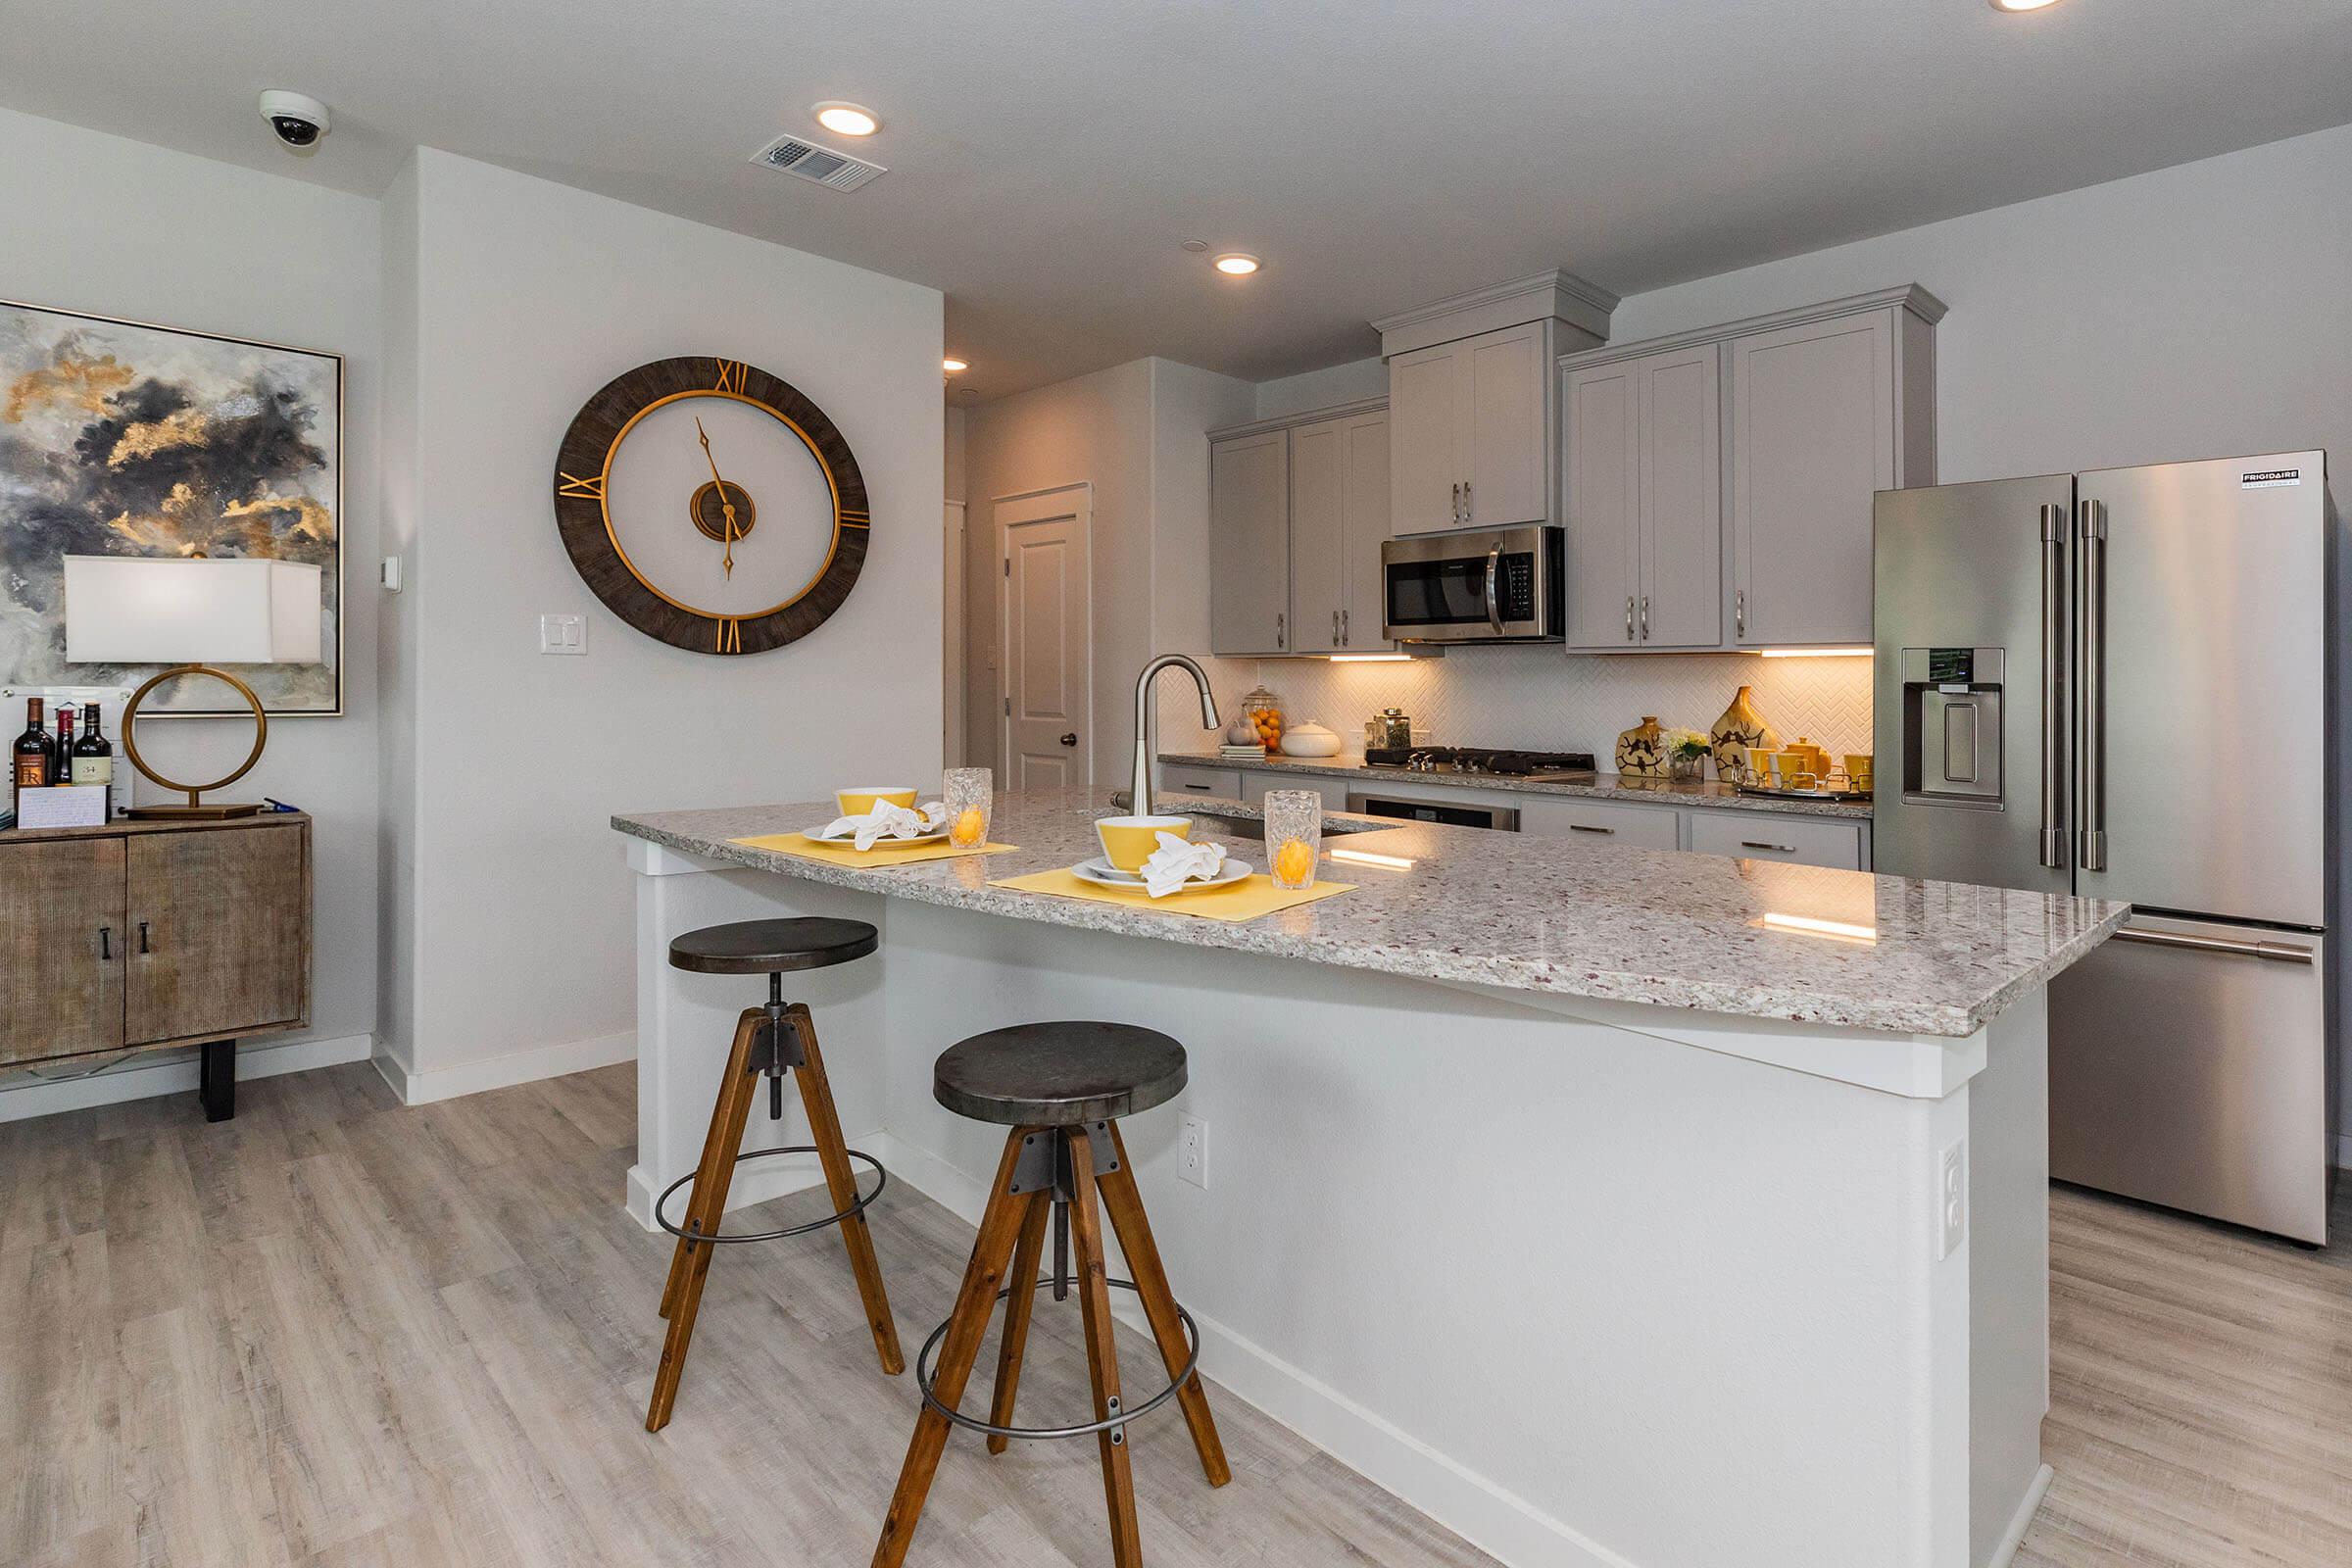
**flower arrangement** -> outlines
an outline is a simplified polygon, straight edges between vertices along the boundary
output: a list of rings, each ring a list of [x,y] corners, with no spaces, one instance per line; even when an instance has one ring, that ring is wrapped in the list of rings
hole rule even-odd
[[[1667,728],[1660,738],[1666,756],[1668,776],[1677,779],[1696,779],[1702,776],[1704,762],[1711,750],[1710,737],[1700,732],[1686,728]]]

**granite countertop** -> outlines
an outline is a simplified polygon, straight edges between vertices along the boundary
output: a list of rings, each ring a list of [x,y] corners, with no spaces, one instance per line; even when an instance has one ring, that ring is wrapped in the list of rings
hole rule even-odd
[[[1397,767],[1369,767],[1358,754],[1322,759],[1298,759],[1275,756],[1264,759],[1230,759],[1214,753],[1161,753],[1157,759],[1162,763],[1353,779],[1372,778],[1444,787],[1623,800],[1662,805],[1736,809],[1869,820],[1873,813],[1870,802],[1788,799],[1742,795],[1734,786],[1712,781],[1682,781],[1602,773],[1582,781],[1517,778],[1501,775],[1414,772]]]
[[[2125,922],[2128,905],[1807,866],[1416,823],[1366,830],[1360,817],[1331,850],[1368,852],[1405,864],[1325,862],[1324,875],[1356,884],[1356,891],[1242,923],[989,887],[989,881],[1068,865],[1099,851],[1091,821],[1109,812],[1106,791],[1058,790],[999,797],[991,837],[1020,850],[869,871],[737,846],[731,839],[807,829],[835,815],[829,802],[614,816],[616,830],[674,850],[782,874],[991,914],[1413,976],[1718,1012],[1942,1037],[1967,1037],[2018,998],[2081,958]],[[1187,799],[1188,811],[1254,822],[1259,810],[1238,802]],[[1860,940],[1765,922],[1810,921],[1869,934]],[[1240,857],[1262,868],[1263,846],[1227,836]]]

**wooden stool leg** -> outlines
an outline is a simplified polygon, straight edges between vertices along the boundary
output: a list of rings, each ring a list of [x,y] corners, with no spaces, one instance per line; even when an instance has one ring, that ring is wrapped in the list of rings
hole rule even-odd
[[[1009,1425],[1013,1414],[1018,1381],[1033,1305],[1048,1217],[1053,1205],[1052,1190],[1041,1190],[1026,1200],[1014,1259],[1005,1284],[1010,1288],[996,1375],[990,1423],[999,1426]],[[986,1438],[986,1448],[995,1455],[1007,1450],[1010,1439],[993,1433]]]
[[[724,1146],[723,1127],[730,1107],[730,1086],[748,1070],[750,1055],[765,1014],[757,1006],[742,1012],[719,1089],[714,1097],[710,1127],[681,1225],[684,1230],[712,1233],[717,1226],[704,1222],[704,1209],[716,1177],[714,1159],[730,1165],[737,1149]],[[673,1255],[659,1313],[664,1320],[671,1315],[695,1254],[710,1248],[679,1236],[673,1250]]]
[[[1027,1130],[1016,1128],[1010,1134],[990,1191],[975,1245],[951,1316],[934,1383],[935,1397],[950,1408],[958,1408],[1015,1244],[1015,1235],[1025,1211],[1022,1199],[1008,1191]],[[952,1426],[945,1417],[925,1403],[921,1409],[872,1560],[874,1568],[898,1568],[904,1561]]]
[[[1071,1227],[1096,1416],[1099,1420],[1113,1414],[1113,1400],[1123,1407],[1097,1194],[1096,1164],[1088,1134],[1082,1127],[1067,1129],[1072,1160]],[[1098,1435],[1110,1527],[1114,1568],[1141,1568],[1142,1557],[1129,1452],[1122,1429]]]
[[[785,1015],[797,1033],[804,1059],[800,1072],[801,1095],[809,1120],[831,1201],[838,1212],[858,1201],[858,1187],[824,1068],[811,1016],[805,1004],[791,1004]],[[883,1370],[894,1377],[905,1369],[904,1357],[864,1213],[846,1214],[839,1224]]]
[[[1143,1307],[1171,1379],[1176,1376],[1191,1354],[1162,1259],[1158,1253],[1118,1127],[1114,1121],[1108,1132],[1119,1169],[1102,1174],[1099,1183],[1105,1210],[1121,1244]],[[1210,1486],[1219,1488],[1230,1482],[1231,1472],[1197,1370],[1186,1381],[1177,1396]]]
[[[758,1033],[751,1020],[764,1017],[755,1008],[745,1014],[722,1089],[716,1142],[705,1154],[710,1179],[697,1178],[695,1211],[703,1218],[690,1228],[713,1233],[723,1213],[739,1149],[757,1090],[757,1074],[750,1069],[751,1043]],[[670,1418],[715,1244],[697,1243],[673,1306],[646,1422],[647,1431],[660,1431]]]

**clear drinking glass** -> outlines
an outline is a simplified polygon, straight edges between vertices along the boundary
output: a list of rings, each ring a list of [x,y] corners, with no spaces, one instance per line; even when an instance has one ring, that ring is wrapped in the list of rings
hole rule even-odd
[[[993,774],[987,767],[966,767],[947,770],[942,781],[950,847],[960,849],[975,848],[987,844],[993,811]]]
[[[1270,876],[1278,887],[1287,891],[1301,891],[1314,885],[1319,858],[1323,804],[1318,792],[1299,790],[1279,790],[1266,792],[1262,805]]]

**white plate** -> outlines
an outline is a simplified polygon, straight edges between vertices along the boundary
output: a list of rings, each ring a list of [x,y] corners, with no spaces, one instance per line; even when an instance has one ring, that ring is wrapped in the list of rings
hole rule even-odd
[[[1145,885],[1142,876],[1112,867],[1104,858],[1099,856],[1070,868],[1079,880],[1102,886],[1129,890],[1142,890]],[[1208,888],[1227,886],[1245,879],[1252,874],[1252,869],[1247,862],[1228,858],[1213,880],[1187,882],[1168,897]]]
[[[913,846],[938,842],[948,837],[947,828],[943,828],[914,837],[901,838],[886,838],[875,840],[872,850],[892,846]],[[856,849],[855,833],[845,834],[839,837],[828,837],[820,826],[805,830],[805,836],[815,842],[833,847]]]

